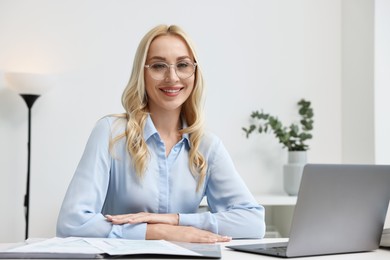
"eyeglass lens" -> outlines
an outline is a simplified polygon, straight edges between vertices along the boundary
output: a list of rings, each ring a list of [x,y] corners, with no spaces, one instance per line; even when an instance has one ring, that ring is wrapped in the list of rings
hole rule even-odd
[[[150,72],[152,77],[157,80],[161,80],[165,78],[166,78],[167,74],[169,71],[171,66],[173,66],[175,70],[176,74],[179,78],[184,79],[188,78],[192,76],[195,70],[196,66],[197,65],[189,61],[181,61],[175,64],[168,64],[164,62],[156,62],[149,65],[145,65],[145,67],[149,69]]]

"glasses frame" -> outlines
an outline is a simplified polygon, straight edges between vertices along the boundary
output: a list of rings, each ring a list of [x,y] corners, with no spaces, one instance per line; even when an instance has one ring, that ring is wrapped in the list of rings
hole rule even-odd
[[[178,75],[177,70],[177,66],[181,61],[180,61],[175,64],[171,64],[164,62],[160,61],[149,64],[145,64],[144,67],[148,69],[149,73],[150,72],[151,66],[157,63],[163,64],[167,65],[168,69],[165,73],[163,77],[164,78],[156,78],[152,76],[152,72],[150,75],[153,79],[157,80],[161,80],[166,79],[167,75],[170,70],[171,67],[174,67],[175,74],[181,79],[184,80],[189,78],[195,74],[196,68],[198,64],[195,62],[189,61],[185,61],[192,65],[194,69],[193,70],[192,74],[187,77],[183,78]]]

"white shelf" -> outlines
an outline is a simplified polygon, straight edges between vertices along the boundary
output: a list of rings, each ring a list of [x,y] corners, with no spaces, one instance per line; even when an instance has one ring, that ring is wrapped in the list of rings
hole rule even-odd
[[[267,206],[293,206],[295,205],[297,201],[297,197],[295,196],[289,196],[285,194],[278,194],[274,193],[276,194],[262,194],[254,195],[255,198],[260,205]]]
[[[289,196],[285,194],[280,194],[274,193],[276,194],[262,194],[254,195],[255,198],[260,205],[265,206],[293,206],[296,204],[297,198],[296,196]],[[207,202],[205,197],[201,202],[200,206],[207,206]]]

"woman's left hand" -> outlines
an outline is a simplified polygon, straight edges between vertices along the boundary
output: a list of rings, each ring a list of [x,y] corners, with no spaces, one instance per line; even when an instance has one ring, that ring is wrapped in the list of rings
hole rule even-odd
[[[139,213],[132,214],[112,215],[107,215],[105,216],[107,220],[114,224],[131,224],[142,223],[159,224],[163,224],[178,225],[179,223],[179,215],[177,214],[159,214],[153,213],[141,212]]]

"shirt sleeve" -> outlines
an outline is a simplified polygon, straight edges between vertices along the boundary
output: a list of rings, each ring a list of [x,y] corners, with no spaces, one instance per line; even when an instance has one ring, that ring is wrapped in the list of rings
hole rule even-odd
[[[145,239],[146,227],[146,223],[136,224],[113,225],[101,214],[107,192],[109,183],[110,169],[112,159],[109,150],[109,142],[111,135],[111,128],[109,120],[105,117],[97,122],[88,140],[85,150],[69,186],[59,213],[57,224],[57,236],[62,237],[72,236],[87,237],[109,237],[135,239]]]
[[[258,204],[237,172],[230,156],[220,140],[218,139],[211,150],[208,160],[208,176],[206,181],[205,194],[206,195],[210,212],[190,214],[180,214],[180,225],[192,226],[209,231],[234,238],[263,238],[265,233],[264,208]]]

